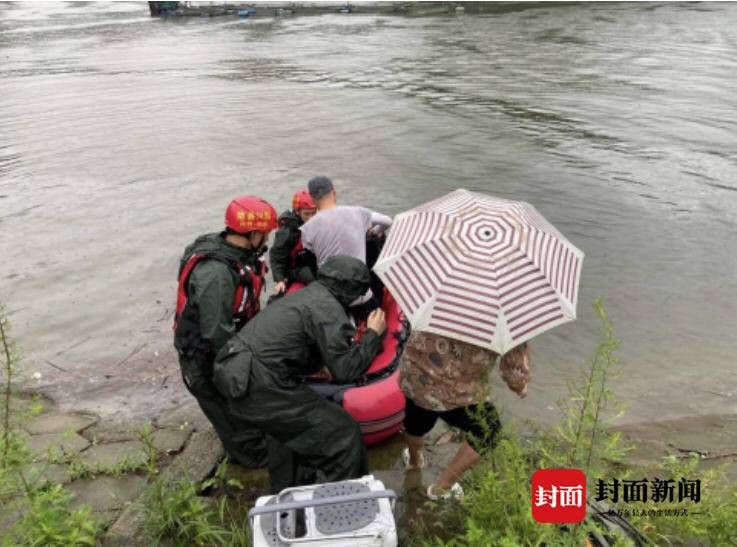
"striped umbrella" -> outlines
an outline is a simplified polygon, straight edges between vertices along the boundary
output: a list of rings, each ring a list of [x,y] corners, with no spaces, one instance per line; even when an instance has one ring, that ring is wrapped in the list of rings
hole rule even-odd
[[[374,270],[392,293],[416,330],[432,332],[487,348],[502,354],[523,342],[553,327],[575,319],[578,288],[583,255],[529,203],[506,200],[460,189],[445,196],[398,215],[395,220]]]

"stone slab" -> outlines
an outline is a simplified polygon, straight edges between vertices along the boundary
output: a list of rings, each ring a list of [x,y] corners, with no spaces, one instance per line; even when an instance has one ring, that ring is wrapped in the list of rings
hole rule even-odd
[[[184,475],[196,482],[200,482],[209,476],[224,456],[224,451],[221,443],[213,429],[201,430],[193,434],[182,453],[178,455],[174,462],[162,473],[162,480],[178,480]]]
[[[101,545],[105,547],[148,547],[156,544],[153,538],[149,537],[145,529],[146,511],[143,500],[139,499],[127,506],[109,528],[101,541]]]
[[[194,433],[182,452],[175,459],[173,463],[162,472],[160,480],[174,482],[185,476],[196,482],[200,482],[210,475],[224,455],[223,447],[216,434],[211,428]],[[108,530],[101,544],[107,547],[145,547],[153,544],[151,539],[147,535],[144,528],[145,520],[145,508],[140,498],[123,510],[119,517]]]
[[[29,435],[25,440],[27,446],[36,459],[44,459],[46,455],[49,451],[58,455],[79,453],[90,445],[89,441],[77,433],[46,433],[37,435]]]
[[[30,420],[24,427],[30,434],[64,433],[68,431],[78,433],[88,427],[96,423],[98,418],[77,414],[50,413],[48,414],[42,414]]]
[[[39,486],[43,484],[65,484],[71,482],[71,477],[69,473],[69,469],[66,465],[56,464],[32,463],[22,466],[21,471],[29,484],[36,484]]]
[[[139,496],[145,488],[146,480],[142,477],[135,475],[128,475],[118,478],[103,475],[93,479],[80,480],[74,481],[67,486],[68,490],[73,493],[74,497],[70,508],[75,509],[83,505],[89,505],[94,512],[102,512],[120,510]]]
[[[87,428],[84,432],[85,437],[97,443],[105,443],[118,442],[132,440],[139,440],[141,430],[145,424],[112,424],[98,423]]]
[[[153,446],[160,452],[169,454],[179,452],[183,447],[190,435],[190,429],[168,429],[160,429],[154,432],[152,435]]]
[[[172,409],[162,411],[152,422],[157,428],[186,429],[190,431],[207,429],[210,425],[208,419],[204,415],[193,397],[189,397],[187,403]]]
[[[147,460],[147,455],[145,446],[142,442],[133,440],[122,442],[94,445],[80,455],[81,463],[96,469],[111,469],[121,465],[127,462],[135,467],[141,466],[145,464]]]

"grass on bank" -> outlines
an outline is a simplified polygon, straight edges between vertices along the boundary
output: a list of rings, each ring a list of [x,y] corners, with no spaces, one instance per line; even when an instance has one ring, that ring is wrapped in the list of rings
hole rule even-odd
[[[179,546],[211,546],[246,547],[250,545],[250,537],[246,519],[236,510],[232,501],[225,496],[218,498],[202,497],[199,492],[202,487],[185,477],[171,483],[158,480],[153,483],[146,493],[145,504],[147,517],[146,526],[149,535],[157,541],[168,540]]]
[[[227,460],[219,465],[213,477],[199,485],[186,476],[174,481],[166,481],[159,475],[157,466],[158,452],[154,446],[150,428],[144,428],[139,437],[146,447],[148,456],[146,469],[149,483],[144,499],[146,515],[145,526],[150,537],[157,542],[168,540],[177,546],[205,546],[246,547],[250,545],[250,537],[245,519],[239,517],[234,510],[233,502],[226,496],[211,498],[201,496],[200,492],[211,487],[217,487],[224,490],[225,486],[242,489],[242,485],[237,480],[226,478]]]
[[[10,327],[4,308],[0,305],[0,358],[2,362],[2,400],[0,404],[0,506],[4,507],[0,515],[0,528],[3,532],[0,544],[4,547],[81,547],[97,545],[105,529],[87,505],[72,510],[72,493],[60,484],[49,484],[43,477],[43,464],[35,463],[22,434],[22,424],[43,410],[36,403],[20,408],[12,386],[22,357],[11,336]],[[172,484],[164,482],[158,475],[158,452],[154,445],[150,427],[145,427],[139,435],[146,448],[146,460],[127,459],[112,467],[89,466],[77,455],[47,454],[49,462],[67,465],[71,478],[91,478],[101,474],[120,476],[129,472],[144,471],[150,482],[146,494],[147,527],[155,541],[183,545],[245,547],[251,543],[243,519],[235,514],[230,501],[225,496],[213,503],[198,494],[204,489],[221,482],[231,487],[238,486],[236,481],[226,480],[222,466],[214,478],[199,485],[185,477]],[[20,517],[14,522],[4,520],[15,514]],[[36,468],[36,472],[26,471],[31,464]]]
[[[14,509],[23,515],[5,534],[1,541],[4,547],[17,546],[43,546],[58,547],[94,546],[101,529],[99,522],[92,516],[89,506],[71,510],[71,494],[60,485],[48,485],[37,480],[29,481],[22,468],[33,461],[20,433],[20,424],[29,416],[26,410],[13,408],[13,381],[21,359],[20,352],[10,335],[10,325],[4,308],[0,305],[0,354],[2,354],[3,392],[0,438],[0,505],[7,509],[4,513],[5,518]],[[31,412],[35,410],[32,405]]]

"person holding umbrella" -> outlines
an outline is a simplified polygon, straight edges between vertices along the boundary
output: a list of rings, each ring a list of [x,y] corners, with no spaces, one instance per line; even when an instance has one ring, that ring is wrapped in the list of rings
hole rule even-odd
[[[531,205],[459,189],[447,195],[398,215],[374,270],[394,296],[414,330],[402,360],[401,385],[407,396],[405,427],[408,445],[405,457],[408,467],[423,466],[422,436],[431,429],[438,417],[472,435],[462,446],[450,465],[428,489],[428,497],[462,495],[462,489],[455,481],[478,460],[479,443],[493,444],[501,425],[493,405],[487,402],[485,386],[489,367],[501,356],[500,371],[508,386],[521,396],[525,396],[530,377],[528,341],[537,335],[575,318],[583,253],[574,246]]]
[[[428,487],[427,494],[430,499],[453,496],[460,497],[463,492],[457,480],[478,461],[484,446],[494,447],[501,427],[497,411],[493,404],[487,400],[488,369],[496,363],[498,354],[490,350],[432,333],[415,332],[408,341],[402,357],[400,372],[400,386],[406,397],[404,428],[407,447],[402,455],[407,469],[423,468],[426,464],[423,452],[423,436],[433,428],[438,418],[464,432],[466,437],[450,464],[443,470],[435,482]],[[509,388],[522,397],[526,395],[530,374],[528,344],[524,343],[505,354],[501,360],[500,371]]]

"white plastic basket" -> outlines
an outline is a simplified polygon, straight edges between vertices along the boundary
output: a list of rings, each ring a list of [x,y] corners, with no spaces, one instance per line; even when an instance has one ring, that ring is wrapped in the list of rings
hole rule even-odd
[[[370,475],[359,479],[290,488],[284,490],[275,496],[266,496],[258,499],[255,506],[249,513],[254,547],[280,547],[296,545],[335,547],[341,546],[370,547],[397,547],[397,535],[393,512],[396,492],[385,489],[383,483]]]

